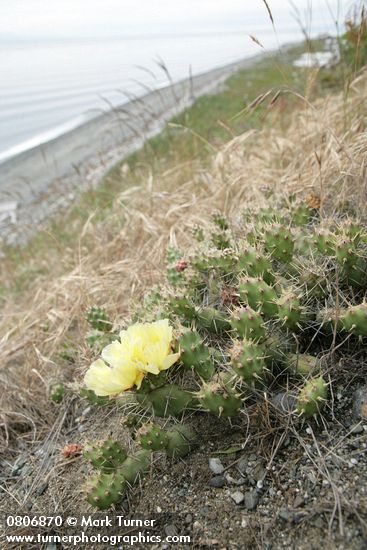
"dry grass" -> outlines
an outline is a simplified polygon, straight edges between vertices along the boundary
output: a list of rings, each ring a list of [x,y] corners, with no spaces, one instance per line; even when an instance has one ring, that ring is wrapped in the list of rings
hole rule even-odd
[[[363,73],[352,84],[347,99],[343,93],[311,103],[301,97],[289,125],[283,125],[282,95],[270,95],[265,100],[273,120],[272,128],[248,132],[232,140],[221,150],[215,152],[209,169],[199,162],[189,161],[154,177],[147,168],[142,169],[141,184],[117,196],[109,219],[98,221],[92,213],[78,238],[77,253],[73,269],[65,276],[44,280],[16,302],[9,296],[0,323],[1,370],[0,377],[3,388],[0,404],[0,445],[9,452],[45,435],[56,420],[58,414],[47,398],[47,388],[51,378],[61,378],[71,383],[78,379],[92,357],[84,343],[87,327],[83,318],[85,309],[93,303],[105,307],[117,324],[123,325],[127,322],[132,303],[140,299],[144,292],[162,279],[167,245],[177,243],[189,252],[191,244],[191,229],[195,224],[208,222],[214,209],[221,209],[239,226],[244,205],[266,203],[266,189],[281,193],[314,194],[321,197],[323,214],[330,215],[334,208],[354,208],[358,214],[364,215],[367,196],[366,169],[367,135],[366,131],[367,73]],[[77,362],[65,363],[57,354],[66,338],[71,339],[76,349]]]

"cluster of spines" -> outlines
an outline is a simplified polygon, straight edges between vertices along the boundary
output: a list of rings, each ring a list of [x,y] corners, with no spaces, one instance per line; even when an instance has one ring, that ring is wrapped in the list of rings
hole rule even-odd
[[[109,318],[105,310],[101,308],[92,306],[87,312],[86,315],[86,319],[89,324],[94,330],[102,332],[109,332],[112,328],[112,323]]]

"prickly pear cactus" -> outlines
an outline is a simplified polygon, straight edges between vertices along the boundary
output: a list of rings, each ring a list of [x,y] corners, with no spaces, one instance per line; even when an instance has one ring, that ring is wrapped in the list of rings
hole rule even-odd
[[[191,392],[185,390],[174,384],[167,384],[146,393],[142,391],[137,392],[138,401],[139,401],[141,405],[152,408],[155,415],[159,417],[178,416],[182,415],[186,410],[194,406],[194,397]]]
[[[306,418],[309,418],[319,413],[326,403],[327,391],[327,385],[323,378],[319,377],[320,378],[311,379],[301,390],[298,397],[297,406],[297,411]]]
[[[65,388],[63,384],[62,383],[58,383],[53,385],[52,385],[50,389],[50,398],[53,402],[58,404],[62,402],[65,394]]]
[[[120,443],[109,439],[99,444],[87,445],[84,449],[83,454],[86,459],[90,461],[92,465],[96,468],[106,472],[112,471],[121,466],[127,457],[127,453]]]
[[[149,451],[160,451],[166,448],[168,444],[168,437],[165,431],[158,426],[151,423],[149,423],[144,425],[139,429],[137,434],[138,436],[139,442],[142,448]]]
[[[357,305],[349,307],[344,313],[341,320],[343,328],[349,332],[362,337],[367,336],[367,303],[364,303]]]
[[[114,504],[118,504],[124,495],[125,487],[125,478],[121,473],[117,472],[113,473],[107,474],[106,473],[95,475],[90,479],[88,481],[85,488],[86,498],[91,505],[100,510],[105,510],[109,508]]]
[[[290,263],[293,257],[294,245],[294,240],[291,231],[285,226],[275,224],[267,227],[267,228],[264,234],[265,250],[274,258],[280,262],[285,263]]]
[[[235,342],[231,350],[231,364],[234,371],[248,384],[253,385],[262,380],[263,380],[265,374],[267,354],[264,346],[251,340],[245,340]]]
[[[181,350],[181,358],[182,362],[187,368],[192,369],[197,373],[199,377],[205,380],[209,380],[214,375],[215,367],[208,346],[205,345],[199,334],[195,331],[188,331],[181,336],[179,343]]]
[[[86,314],[86,319],[89,324],[94,330],[104,332],[109,332],[112,328],[112,324],[107,314],[104,309],[96,307],[91,307]]]
[[[142,477],[148,472],[151,462],[151,454],[150,450],[143,449],[128,457],[121,466],[118,471],[123,477],[129,485],[134,485]]]
[[[188,426],[184,425],[176,425],[174,429],[167,433],[168,441],[166,448],[167,455],[173,458],[182,458],[188,454],[194,449],[197,444],[198,440],[197,433],[193,429]]]
[[[218,377],[213,381],[203,385],[202,390],[196,395],[202,408],[220,417],[228,417],[235,416],[238,412],[242,405],[242,400],[238,397],[228,381],[224,380],[223,377]]]
[[[254,310],[250,307],[243,307],[234,311],[231,320],[232,327],[238,334],[241,337],[257,341],[262,341],[265,337],[265,327],[263,318],[260,313]]]
[[[251,277],[244,278],[239,285],[239,292],[241,301],[257,311],[261,311],[262,314],[267,317],[272,317],[276,315],[278,310],[276,301],[277,299],[277,295],[274,289],[270,286],[260,277],[255,278]]]
[[[194,420],[206,414],[226,420],[244,414],[245,400],[252,406],[263,398],[291,389],[297,397],[294,412],[307,419],[319,414],[327,402],[327,386],[322,373],[333,368],[330,357],[360,353],[367,339],[367,234],[365,226],[358,220],[345,220],[345,214],[336,215],[334,219],[322,219],[321,200],[316,197],[306,201],[293,196],[278,198],[273,193],[274,205],[246,211],[239,223],[216,211],[206,228],[196,227],[189,250],[170,249],[167,256],[167,284],[162,283],[138,309],[138,321],[148,322],[167,318],[173,329],[172,343],[165,343],[162,349],[154,343],[152,357],[174,353],[178,360],[171,367],[156,374],[143,372],[140,386],[131,388],[121,407],[141,449],[129,457],[112,443],[87,447],[84,454],[96,468],[102,469],[104,473],[93,481],[88,498],[89,502],[103,510],[115,503],[124,489],[123,478],[131,486],[149,468],[152,453],[166,453],[169,457],[181,458],[191,451],[200,435],[200,421],[197,434],[181,422],[188,414]],[[112,327],[103,311],[93,308],[87,317],[98,338]],[[93,403],[103,399],[103,404],[114,402],[115,396],[100,399],[93,392],[84,396]]]

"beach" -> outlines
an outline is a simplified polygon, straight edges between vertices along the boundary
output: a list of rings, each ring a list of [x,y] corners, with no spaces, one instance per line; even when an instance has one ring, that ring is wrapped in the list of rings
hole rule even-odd
[[[161,131],[166,122],[189,106],[199,97],[206,94],[214,93],[227,78],[241,69],[248,68],[266,54],[259,54],[150,92],[141,97],[135,97],[130,101],[99,116],[56,138],[5,161],[0,166],[0,204],[4,205],[0,215],[0,235],[3,241],[10,243],[24,242],[48,220],[50,216],[71,204],[80,193],[95,186],[101,179],[117,162],[140,148],[145,141]],[[7,204],[10,210],[6,211]]]

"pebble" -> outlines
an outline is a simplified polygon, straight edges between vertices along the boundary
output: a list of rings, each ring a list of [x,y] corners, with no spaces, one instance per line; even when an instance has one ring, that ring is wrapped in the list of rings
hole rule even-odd
[[[259,502],[259,497],[257,493],[253,491],[250,491],[246,492],[244,497],[245,501],[245,506],[248,510],[252,510],[256,508]]]
[[[223,473],[224,471],[224,467],[219,458],[210,458],[209,461],[209,467],[212,472],[217,475],[219,475]]]
[[[356,391],[354,395],[353,413],[356,420],[361,420],[359,419],[367,420],[367,386],[363,386]]]
[[[235,491],[235,492],[230,494],[230,496],[234,502],[238,505],[242,503],[245,499],[245,495],[240,491]]]
[[[281,392],[274,395],[270,400],[273,406],[279,411],[283,413],[288,413],[293,412],[296,408],[296,398],[292,395],[287,392]]]
[[[39,496],[40,496],[45,493],[48,487],[48,483],[47,482],[43,482],[36,490],[36,494]]]
[[[356,424],[350,428],[350,432],[353,434],[359,434],[363,432],[364,432],[364,428],[362,424],[358,423],[360,424]]]
[[[164,527],[164,530],[167,537],[173,537],[178,535],[178,532],[176,526],[173,524],[169,524]]]
[[[224,477],[219,475],[214,477],[209,481],[209,486],[219,488],[223,487],[226,483],[226,481]]]

